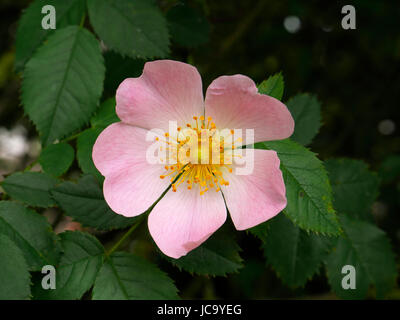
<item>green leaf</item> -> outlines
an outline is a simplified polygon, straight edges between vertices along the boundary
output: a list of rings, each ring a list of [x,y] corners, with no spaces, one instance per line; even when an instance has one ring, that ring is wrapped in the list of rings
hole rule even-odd
[[[390,183],[394,181],[400,177],[400,155],[389,155],[381,164],[379,170],[379,175],[382,180],[383,183]]]
[[[330,243],[326,238],[307,232],[294,225],[286,216],[280,214],[269,221],[269,232],[264,240],[263,248],[267,263],[271,265],[277,273],[280,278],[288,285],[292,287],[297,287],[304,286],[309,279],[318,271],[322,263],[329,253]]]
[[[26,66],[22,87],[22,101],[25,111],[35,124],[41,135],[41,139],[44,145],[48,145],[80,128],[83,124],[87,123],[95,110],[102,92],[105,69],[99,43],[89,31],[80,27],[71,26],[66,28],[58,30],[49,38],[47,43],[38,49]]]
[[[166,16],[173,41],[182,46],[189,47],[195,47],[205,43],[209,40],[210,25],[205,17],[197,11],[190,7],[182,5],[176,5],[168,11]]]
[[[256,226],[249,229],[247,230],[259,239],[263,241],[265,241],[266,238],[268,233],[270,224],[269,224],[267,220],[266,222],[260,224]]]
[[[315,96],[307,94],[298,94],[292,98],[287,101],[286,104],[294,119],[295,123],[295,129],[291,139],[303,145],[308,145],[319,131],[321,124],[321,118],[320,111],[321,107],[319,102]]]
[[[226,274],[236,272],[243,267],[241,258],[239,254],[240,248],[235,241],[234,234],[233,232],[228,232],[224,226],[221,231],[220,229],[210,237],[207,241],[197,248],[189,252],[186,256],[176,259],[167,258],[170,262],[179,268],[189,272],[202,275],[225,276]]]
[[[22,252],[29,267],[29,269],[34,271],[39,270],[45,265],[54,265],[58,262],[59,254],[58,248],[56,245],[56,235],[52,232],[51,227],[45,218],[34,211],[26,208],[19,204],[8,201],[0,201],[0,233],[7,236],[12,239]]]
[[[88,0],[88,5],[90,21],[97,35],[104,41],[107,46],[123,55],[127,55],[134,58],[144,58],[163,57],[167,55],[169,50],[169,39],[167,25],[166,21],[161,12],[151,1],[145,0]]]
[[[68,170],[72,163],[74,159],[74,150],[69,144],[65,143],[59,143],[55,144],[52,144],[45,148],[41,153],[39,158],[39,162],[45,172],[55,176],[59,176],[63,174]]]
[[[92,127],[95,127],[104,128],[111,124],[115,122],[119,122],[120,120],[116,114],[116,102],[115,98],[109,98],[109,99],[102,103],[99,108],[95,115],[92,117],[91,122]]]
[[[331,286],[334,291],[339,297],[349,299],[361,299],[365,298],[370,285],[374,285],[376,289],[377,298],[383,298],[386,293],[392,289],[395,284],[396,274],[396,264],[389,240],[384,232],[368,222],[360,221],[345,215],[341,215],[340,220],[346,236],[339,238],[335,249],[327,259],[326,263],[328,279]],[[346,290],[342,288],[342,279],[347,274],[342,274],[342,268],[346,265],[351,265],[355,267],[356,273],[356,289],[348,289]]]
[[[93,290],[93,300],[123,300],[172,299],[178,299],[177,290],[172,281],[168,276],[154,265],[141,258],[125,252],[115,252],[106,259],[96,279]]]
[[[378,194],[379,188],[379,180],[377,174],[369,171],[367,166],[363,161],[348,159],[333,159],[325,161],[325,166],[329,174],[334,196],[334,208],[339,212],[345,212],[355,217],[366,219],[371,219],[370,209]]]
[[[71,217],[76,221],[87,227],[91,227],[100,230],[108,230],[118,228],[124,228],[130,226],[136,221],[136,218],[129,218],[119,215],[112,211],[104,200],[102,191],[94,177],[88,175],[82,177],[77,184],[70,182],[65,182],[54,189],[51,192],[54,198],[67,215]]]
[[[54,201],[51,197],[49,191],[58,183],[57,179],[45,173],[33,172],[18,172],[9,176],[2,182],[2,186],[8,195],[13,198],[21,201],[29,205],[39,207],[47,207],[55,205]]]
[[[78,163],[80,167],[84,173],[91,174],[97,178],[97,180],[101,182],[104,181],[104,178],[94,165],[92,158],[92,152],[93,146],[96,140],[99,135],[103,130],[103,128],[91,128],[82,132],[79,136],[77,140],[77,157]]]
[[[28,271],[28,267],[21,251],[9,238],[1,234],[0,235],[0,300],[25,300],[30,298],[30,275]]]
[[[46,290],[42,289],[41,285],[37,283],[33,288],[33,296],[37,299],[42,299],[51,300],[49,299],[65,300],[80,299],[84,293],[92,287],[103,261],[104,248],[96,238],[89,234],[78,231],[67,231],[60,234],[61,244],[63,251],[60,262],[56,269],[56,289],[52,290]]]
[[[51,5],[55,7],[56,13],[56,28],[60,29],[69,25],[78,25],[85,13],[86,8],[85,4],[85,0],[65,0],[61,1],[57,0],[34,0],[31,4],[24,12],[19,21],[16,36],[15,68],[17,72],[22,71],[25,64],[30,58],[35,51],[46,39],[51,34],[56,30],[42,28],[41,21],[46,15],[41,13],[42,7],[46,5]]]
[[[281,100],[283,95],[284,89],[284,81],[283,77],[281,73],[279,73],[269,77],[268,79],[263,81],[258,87],[259,93],[268,95],[273,97],[279,100]]]
[[[332,206],[332,193],[327,174],[321,162],[316,155],[304,147],[288,139],[287,140],[264,142],[256,144],[256,148],[263,149],[269,149],[277,151],[279,157],[281,162],[281,169],[285,183],[286,188],[287,206],[284,210],[285,214],[296,224],[303,229],[330,235],[337,235],[340,231],[340,227],[334,210]]]

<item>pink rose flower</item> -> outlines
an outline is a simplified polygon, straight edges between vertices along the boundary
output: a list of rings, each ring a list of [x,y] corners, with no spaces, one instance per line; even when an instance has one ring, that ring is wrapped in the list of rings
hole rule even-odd
[[[146,211],[175,180],[172,187],[150,212],[148,219],[149,232],[162,252],[173,258],[179,258],[200,245],[225,223],[228,209],[237,230],[249,229],[273,217],[286,207],[285,187],[277,154],[271,150],[254,150],[254,168],[252,173],[247,175],[235,175],[235,163],[217,165],[199,163],[151,164],[147,161],[146,152],[154,141],[146,141],[147,131],[156,128],[169,132],[169,121],[178,121],[178,130],[188,127],[207,130],[230,128],[237,130],[254,129],[254,142],[285,139],[293,133],[294,121],[286,106],[275,98],[259,94],[255,83],[245,75],[222,76],[214,80],[208,88],[204,100],[201,78],[196,68],[188,64],[169,60],[146,62],[142,75],[138,78],[128,78],[121,83],[116,94],[116,112],[121,121],[110,125],[100,134],[93,148],[93,162],[105,179],[103,189],[105,200],[116,213],[129,217],[140,215]],[[221,148],[222,153],[235,152]]]

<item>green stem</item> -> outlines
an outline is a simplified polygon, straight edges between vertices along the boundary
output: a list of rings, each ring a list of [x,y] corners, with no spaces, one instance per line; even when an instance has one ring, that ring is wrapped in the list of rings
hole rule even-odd
[[[25,172],[29,171],[33,166],[37,164],[38,161],[36,160],[34,161],[25,168],[24,171]]]
[[[118,249],[118,248],[132,233],[142,222],[147,215],[146,213],[139,216],[138,222],[137,220],[129,229],[119,240],[111,249],[107,251],[106,256],[110,256],[114,251]]]
[[[62,142],[67,142],[75,139],[83,132],[80,132],[64,139],[60,140],[60,144]]]
[[[84,25],[84,24],[86,17],[86,11],[82,17],[80,24],[81,29]]]

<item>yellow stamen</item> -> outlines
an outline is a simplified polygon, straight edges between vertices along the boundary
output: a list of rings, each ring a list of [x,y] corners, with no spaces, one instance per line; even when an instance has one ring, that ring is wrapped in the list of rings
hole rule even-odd
[[[170,178],[172,191],[177,193],[177,188],[186,180],[187,190],[193,189],[193,183],[198,186],[199,194],[203,195],[208,191],[215,188],[216,193],[220,191],[220,185],[228,186],[230,182],[225,179],[227,172],[232,173],[232,169],[224,163],[224,147],[215,141],[216,126],[211,117],[207,117],[207,125],[205,125],[205,116],[193,116],[196,125],[187,122],[186,127],[193,131],[193,135],[183,137],[179,135],[173,138],[167,133],[163,135],[169,139],[164,143],[168,144],[178,155],[180,150],[188,157],[189,162],[181,163],[177,157],[172,158],[177,162],[173,165],[165,165],[166,174],[160,175],[161,180],[167,177]],[[216,155],[221,161],[215,165],[212,160]],[[197,152],[191,152],[193,146],[197,146]],[[230,130],[231,134],[234,135],[234,130]],[[181,126],[176,129],[181,132]],[[194,137],[196,139],[197,134],[197,145]],[[157,136],[156,141],[160,140]]]

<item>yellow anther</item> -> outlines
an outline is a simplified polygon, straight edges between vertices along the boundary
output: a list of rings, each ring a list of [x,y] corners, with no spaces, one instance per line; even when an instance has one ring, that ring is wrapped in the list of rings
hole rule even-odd
[[[200,191],[200,195],[204,195],[204,193],[208,191],[208,188],[204,188],[206,189]]]
[[[168,178],[171,182],[171,188],[174,193],[180,185],[186,181],[187,190],[193,189],[193,183],[199,186],[201,196],[210,189],[215,188],[217,192],[221,190],[219,186],[223,185],[227,186],[230,183],[224,179],[227,172],[232,173],[232,169],[224,164],[224,146],[219,144],[214,144],[213,136],[215,133],[216,126],[211,117],[207,117],[207,124],[204,123],[205,116],[193,116],[195,124],[186,123],[189,132],[184,138],[181,134],[176,136],[170,136],[168,132],[163,135],[170,138],[166,142],[169,146],[168,148],[173,147],[177,155],[169,158],[170,164],[163,167],[168,172],[160,176],[161,179]],[[187,155],[189,162],[180,162],[178,155]],[[198,145],[197,153],[193,153],[192,147]],[[220,163],[214,165],[213,159],[221,159]],[[226,167],[228,171],[224,170],[222,174],[222,167]],[[211,144],[208,148],[204,147],[207,143]],[[181,131],[182,127],[177,127],[177,131]],[[161,140],[156,136],[156,141]],[[219,153],[215,158],[215,152]],[[161,161],[167,164],[167,161]],[[233,130],[229,131],[233,134]],[[160,146],[160,150],[164,149]],[[198,122],[199,118],[201,122]]]

